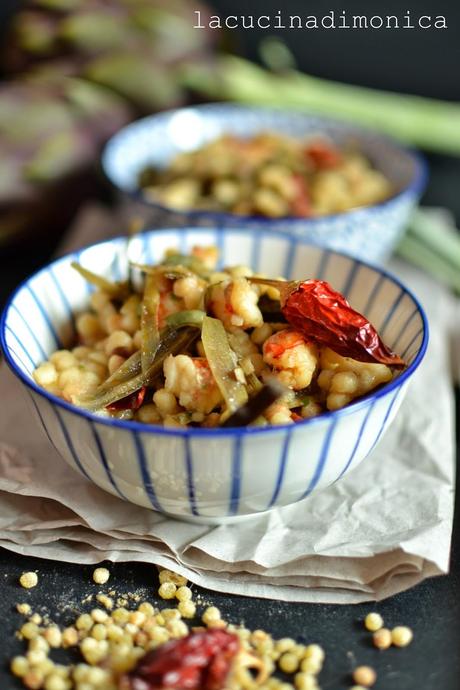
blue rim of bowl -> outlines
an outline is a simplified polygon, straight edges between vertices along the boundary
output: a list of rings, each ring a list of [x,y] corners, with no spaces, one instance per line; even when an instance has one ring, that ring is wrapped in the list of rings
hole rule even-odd
[[[183,429],[173,428],[133,421],[126,421],[103,417],[71,404],[48,392],[26,376],[16,364],[10,354],[5,335],[8,312],[18,293],[32,280],[47,271],[49,267],[64,262],[75,255],[75,252],[70,252],[40,269],[21,282],[9,297],[0,316],[0,347],[3,352],[6,362],[14,374],[30,389],[53,404],[73,414],[109,427],[146,433],[158,434],[175,437],[179,436],[216,437],[254,436],[285,432],[292,429],[292,425],[277,425],[265,427],[205,428],[196,427]],[[411,298],[421,317],[423,328],[423,338],[418,352],[413,362],[398,376],[380,388],[341,409],[325,412],[318,416],[294,423],[299,428],[321,424],[332,418],[341,418],[368,405],[373,401],[384,397],[407,381],[419,366],[425,354],[429,338],[429,329],[426,314],[418,299],[400,280],[391,273],[371,263],[360,260],[347,253],[327,249],[331,254],[341,256],[376,272],[394,282],[406,294]],[[295,244],[300,244],[326,250],[321,245],[277,231],[273,231],[273,236],[281,238]],[[101,245],[126,241],[126,236],[121,235],[110,239],[101,241],[84,248],[85,251]],[[267,237],[262,230],[244,230],[240,228],[226,228],[225,231]],[[148,231],[149,233],[164,232],[179,232],[185,228],[161,228]],[[212,228],[192,228],[193,232],[212,233]]]
[[[338,120],[311,113],[258,106],[247,106],[228,103],[208,103],[200,105],[173,109],[139,119],[125,126],[108,141],[103,150],[101,157],[101,164],[104,175],[113,188],[148,207],[189,220],[207,220],[216,223],[233,223],[237,225],[245,223],[271,225],[283,223],[312,225],[367,212],[376,212],[406,196],[418,196],[422,194],[426,186],[428,178],[428,164],[423,155],[413,147],[405,146],[394,139],[373,129],[354,125],[344,120]],[[376,204],[356,207],[340,213],[307,218],[288,216],[277,218],[269,218],[262,216],[244,216],[223,212],[200,210],[185,210],[175,209],[147,199],[140,188],[126,190],[115,182],[109,170],[108,160],[111,150],[129,129],[133,130],[142,123],[165,117],[188,110],[211,111],[224,108],[238,111],[258,110],[283,116],[314,117],[331,126],[335,126],[357,136],[361,134],[373,135],[383,142],[386,142],[399,153],[405,153],[414,163],[414,174],[409,184],[395,194]]]

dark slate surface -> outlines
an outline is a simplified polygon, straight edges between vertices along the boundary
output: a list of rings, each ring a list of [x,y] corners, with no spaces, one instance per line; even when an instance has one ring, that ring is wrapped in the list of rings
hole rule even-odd
[[[460,551],[457,539],[450,575],[427,581],[409,591],[378,604],[348,606],[291,604],[210,593],[194,587],[206,602],[211,602],[219,607],[228,620],[245,623],[248,627],[265,629],[275,636],[292,636],[302,642],[317,641],[325,647],[327,657],[320,679],[322,690],[340,690],[351,686],[350,672],[355,665],[364,663],[373,666],[379,675],[375,690],[458,690],[460,674],[460,627]],[[80,605],[83,598],[100,590],[91,580],[93,566],[59,564],[34,558],[27,558],[0,551],[0,577],[1,591],[0,604],[2,659],[0,670],[0,688],[5,689],[22,687],[8,672],[5,660],[21,651],[23,644],[14,638],[14,631],[22,617],[14,611],[14,603],[27,600],[34,609],[51,612],[56,620],[65,624],[73,620],[73,606],[77,603],[79,611],[91,608],[91,604]],[[362,619],[369,610],[379,610],[388,625],[407,624],[414,629],[414,640],[411,647],[380,652],[371,645],[370,636],[363,628]],[[157,576],[153,567],[146,565],[108,564],[112,574],[110,581],[103,589],[113,587],[119,592],[138,592],[152,602],[156,601]],[[25,569],[38,569],[40,582],[35,589],[27,592],[17,584],[18,575]]]

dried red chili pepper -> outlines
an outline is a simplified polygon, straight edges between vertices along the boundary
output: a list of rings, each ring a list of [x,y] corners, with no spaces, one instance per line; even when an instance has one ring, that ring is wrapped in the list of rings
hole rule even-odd
[[[287,321],[307,338],[329,347],[336,353],[359,361],[385,364],[397,367],[405,367],[404,361],[384,344],[373,325],[362,315],[353,309],[343,295],[336,291],[325,281],[311,279],[303,282],[291,281],[284,282],[249,278],[251,282],[273,285],[280,290],[281,300],[281,310]]]
[[[317,168],[322,169],[332,169],[338,166],[342,161],[342,157],[339,151],[329,143],[319,140],[308,143],[305,149],[306,155],[313,161]]]
[[[121,687],[131,690],[222,690],[229,673],[234,658],[240,649],[240,642],[237,636],[224,630],[215,629],[195,632],[181,639],[168,642],[146,654],[131,673],[124,677]]]
[[[137,391],[119,400],[114,402],[107,406],[108,411],[136,410],[140,408],[144,400],[147,388],[144,386]]]

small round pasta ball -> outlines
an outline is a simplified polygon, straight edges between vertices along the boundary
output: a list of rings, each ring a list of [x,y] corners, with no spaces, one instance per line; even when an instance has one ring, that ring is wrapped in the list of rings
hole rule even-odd
[[[144,615],[148,618],[154,615],[155,611],[153,605],[148,602],[145,601],[140,604],[138,608],[138,611],[144,613]]]
[[[161,611],[161,615],[163,618],[165,622],[180,620],[181,616],[180,612],[179,612],[178,608],[166,608]]]
[[[44,674],[39,670],[31,669],[22,677],[22,681],[25,686],[31,690],[39,690],[39,688],[42,688],[44,680]]]
[[[136,419],[142,423],[151,424],[156,424],[161,423],[162,419],[157,407],[154,403],[150,403],[141,406],[136,412]]]
[[[327,408],[332,411],[335,410],[340,409],[346,406],[351,400],[351,396],[347,394],[337,393],[330,393],[327,398]]]
[[[91,637],[99,641],[106,639],[107,635],[107,626],[102,623],[96,623],[93,627],[91,631]]]
[[[37,650],[29,650],[26,655],[29,662],[32,666],[36,666],[41,664],[45,660],[47,656],[46,651],[39,649]]]
[[[178,605],[178,610],[180,614],[183,618],[193,618],[196,614],[196,606],[194,602],[190,600],[180,601]]]
[[[108,358],[106,354],[102,351],[99,350],[89,351],[86,361],[96,363],[105,367],[106,367],[108,362]]]
[[[163,388],[156,391],[153,396],[153,400],[158,410],[163,417],[167,415],[173,415],[178,413],[179,409],[176,398],[172,392]]]
[[[132,353],[133,349],[133,344],[132,337],[126,332],[122,330],[114,330],[108,337],[105,343],[105,354],[110,358],[113,354],[117,354],[126,357]]]
[[[20,629],[20,633],[24,639],[31,640],[35,639],[39,634],[39,629],[36,624],[31,622],[26,622]]]
[[[375,671],[372,667],[366,666],[358,666],[353,672],[353,680],[359,685],[366,687],[370,687],[374,685],[377,679],[377,675]]]
[[[398,647],[404,647],[408,646],[411,642],[413,638],[413,632],[409,627],[405,626],[397,626],[391,631],[392,641],[393,644]]]
[[[10,666],[10,669],[13,674],[18,677],[24,677],[29,670],[29,662],[27,658],[23,656],[17,656],[12,659]]]
[[[145,622],[147,617],[145,613],[139,610],[135,611],[130,612],[129,622],[134,625],[141,627]]]
[[[324,662],[325,656],[325,652],[323,648],[318,644],[309,644],[305,649],[304,654],[304,658],[308,659],[312,658],[321,662]]]
[[[38,577],[37,573],[33,572],[23,572],[19,579],[19,582],[22,587],[28,589],[35,587],[38,583]]]
[[[387,649],[391,646],[392,642],[392,634],[390,630],[382,627],[377,630],[373,633],[373,643],[375,647],[381,650]]]
[[[94,621],[90,615],[85,613],[80,615],[75,622],[75,626],[78,630],[83,631],[88,631],[93,625]]]
[[[73,398],[91,391],[95,389],[99,385],[100,381],[99,376],[95,373],[86,369],[83,365],[67,368],[59,374],[59,385],[62,391],[62,396],[66,399],[72,401]]]
[[[115,623],[119,625],[123,625],[127,623],[129,619],[129,612],[126,608],[122,607],[118,607],[112,614],[112,619]]]
[[[108,581],[110,577],[110,573],[108,569],[103,567],[99,567],[94,570],[93,573],[92,578],[93,576],[93,581],[97,584],[104,584]]]
[[[68,350],[59,350],[50,355],[50,360],[54,365],[58,371],[62,371],[70,367],[75,366],[76,362],[76,358],[74,354]]]
[[[167,627],[169,633],[172,638],[177,639],[187,636],[190,632],[186,623],[181,620],[177,620],[179,621],[174,621],[168,622]]]
[[[323,663],[322,658],[312,656],[312,657],[303,658],[301,662],[300,667],[302,672],[315,675],[319,673],[321,670]]]
[[[290,650],[294,647],[295,647],[295,640],[291,638],[281,638],[275,642],[275,647],[276,651],[280,653],[280,654]]]
[[[175,595],[178,601],[184,601],[191,600],[192,598],[192,591],[189,587],[185,586],[180,586],[177,590]]]
[[[108,620],[108,616],[107,612],[102,609],[98,608],[92,609],[92,610],[90,614],[92,619],[97,623],[103,623]]]
[[[318,690],[318,684],[316,678],[312,674],[300,672],[295,675],[294,682],[295,686],[297,690]]]
[[[162,569],[159,574],[159,580],[161,584],[165,582],[172,582],[178,587],[187,585],[188,580],[183,576],[173,572],[167,569]]]
[[[52,362],[45,362],[38,366],[33,373],[33,377],[37,384],[45,388],[52,385],[56,383],[58,379],[58,372],[56,368]]]
[[[109,357],[108,364],[108,369],[109,375],[111,375],[126,361],[125,358],[120,355],[116,354],[114,354]]]
[[[91,353],[92,352],[91,348],[90,348],[86,346],[78,346],[74,348],[73,348],[72,352],[77,359],[79,360],[83,360],[87,358]]]
[[[289,674],[294,673],[298,670],[299,666],[299,659],[296,654],[288,651],[282,654],[278,661],[278,665],[281,671]]]
[[[106,336],[98,317],[93,314],[85,313],[79,316],[76,320],[76,328],[78,333],[84,344],[92,344],[103,338]]]
[[[176,594],[177,588],[175,584],[171,582],[165,582],[160,585],[158,592],[159,596],[164,599],[171,599],[175,598]]]
[[[209,606],[204,612],[202,616],[202,622],[206,625],[211,624],[221,619],[221,614],[218,608],[214,606]]]
[[[358,389],[359,384],[357,375],[351,371],[343,371],[335,374],[332,380],[331,385],[331,390],[336,393],[340,393],[349,395],[353,395]]]
[[[68,690],[70,686],[67,680],[58,675],[54,673],[50,673],[46,678],[43,686],[44,690]]]
[[[69,626],[63,630],[62,635],[62,647],[66,648],[77,645],[79,640],[78,632],[75,627]]]
[[[44,638],[50,647],[57,648],[61,647],[62,639],[62,634],[58,626],[54,625],[50,625],[52,626],[47,627],[43,633]]]
[[[328,391],[330,387],[332,379],[334,376],[334,371],[330,369],[322,369],[318,376],[317,382],[319,387],[323,390]]]
[[[120,309],[121,321],[121,328],[126,331],[131,335],[134,335],[139,328],[140,322],[139,313],[140,299],[138,295],[133,295],[128,298]]]
[[[365,628],[373,633],[383,627],[384,622],[382,617],[379,613],[371,612],[365,617],[364,622]]]

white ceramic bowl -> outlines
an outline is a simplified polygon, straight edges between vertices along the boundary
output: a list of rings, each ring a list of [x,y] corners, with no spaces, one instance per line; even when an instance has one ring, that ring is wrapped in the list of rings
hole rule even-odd
[[[426,183],[426,165],[420,155],[373,131],[323,117],[297,112],[229,104],[209,104],[170,111],[147,117],[130,124],[118,132],[108,143],[102,157],[102,167],[107,177],[119,191],[128,216],[142,216],[150,226],[186,226],[239,227],[285,232],[332,249],[346,252],[364,260],[381,263],[386,260],[397,243],[411,211],[417,203]],[[138,186],[138,173],[149,164],[164,165],[180,152],[192,150],[224,133],[232,133],[239,136],[250,136],[262,131],[273,131],[300,138],[324,133],[339,145],[355,144],[390,181],[395,191],[394,195],[384,202],[338,214],[313,218],[288,218],[274,219],[255,217],[242,218],[232,214],[204,211],[178,212],[146,200]]]
[[[135,238],[130,259],[157,261],[170,246],[184,251],[196,244],[218,244],[223,264],[247,264],[270,275],[284,275],[289,278],[322,277],[346,295],[354,307],[365,313],[376,326],[389,346],[405,358],[410,366],[387,386],[341,410],[289,426],[249,429],[172,429],[102,418],[71,405],[42,390],[33,382],[31,370],[72,337],[74,315],[87,306],[90,287],[69,265],[75,258],[88,268],[115,279],[127,274],[126,238],[103,242],[51,263],[23,283],[12,296],[3,313],[0,328],[1,345],[7,362],[28,392],[40,422],[54,446],[70,466],[107,491],[129,501],[188,520],[218,522],[249,515],[299,501],[334,482],[356,467],[375,447],[396,414],[412,374],[424,356],[428,338],[426,318],[415,297],[391,275],[352,258],[319,248],[282,234],[224,230],[187,229],[154,231]]]

